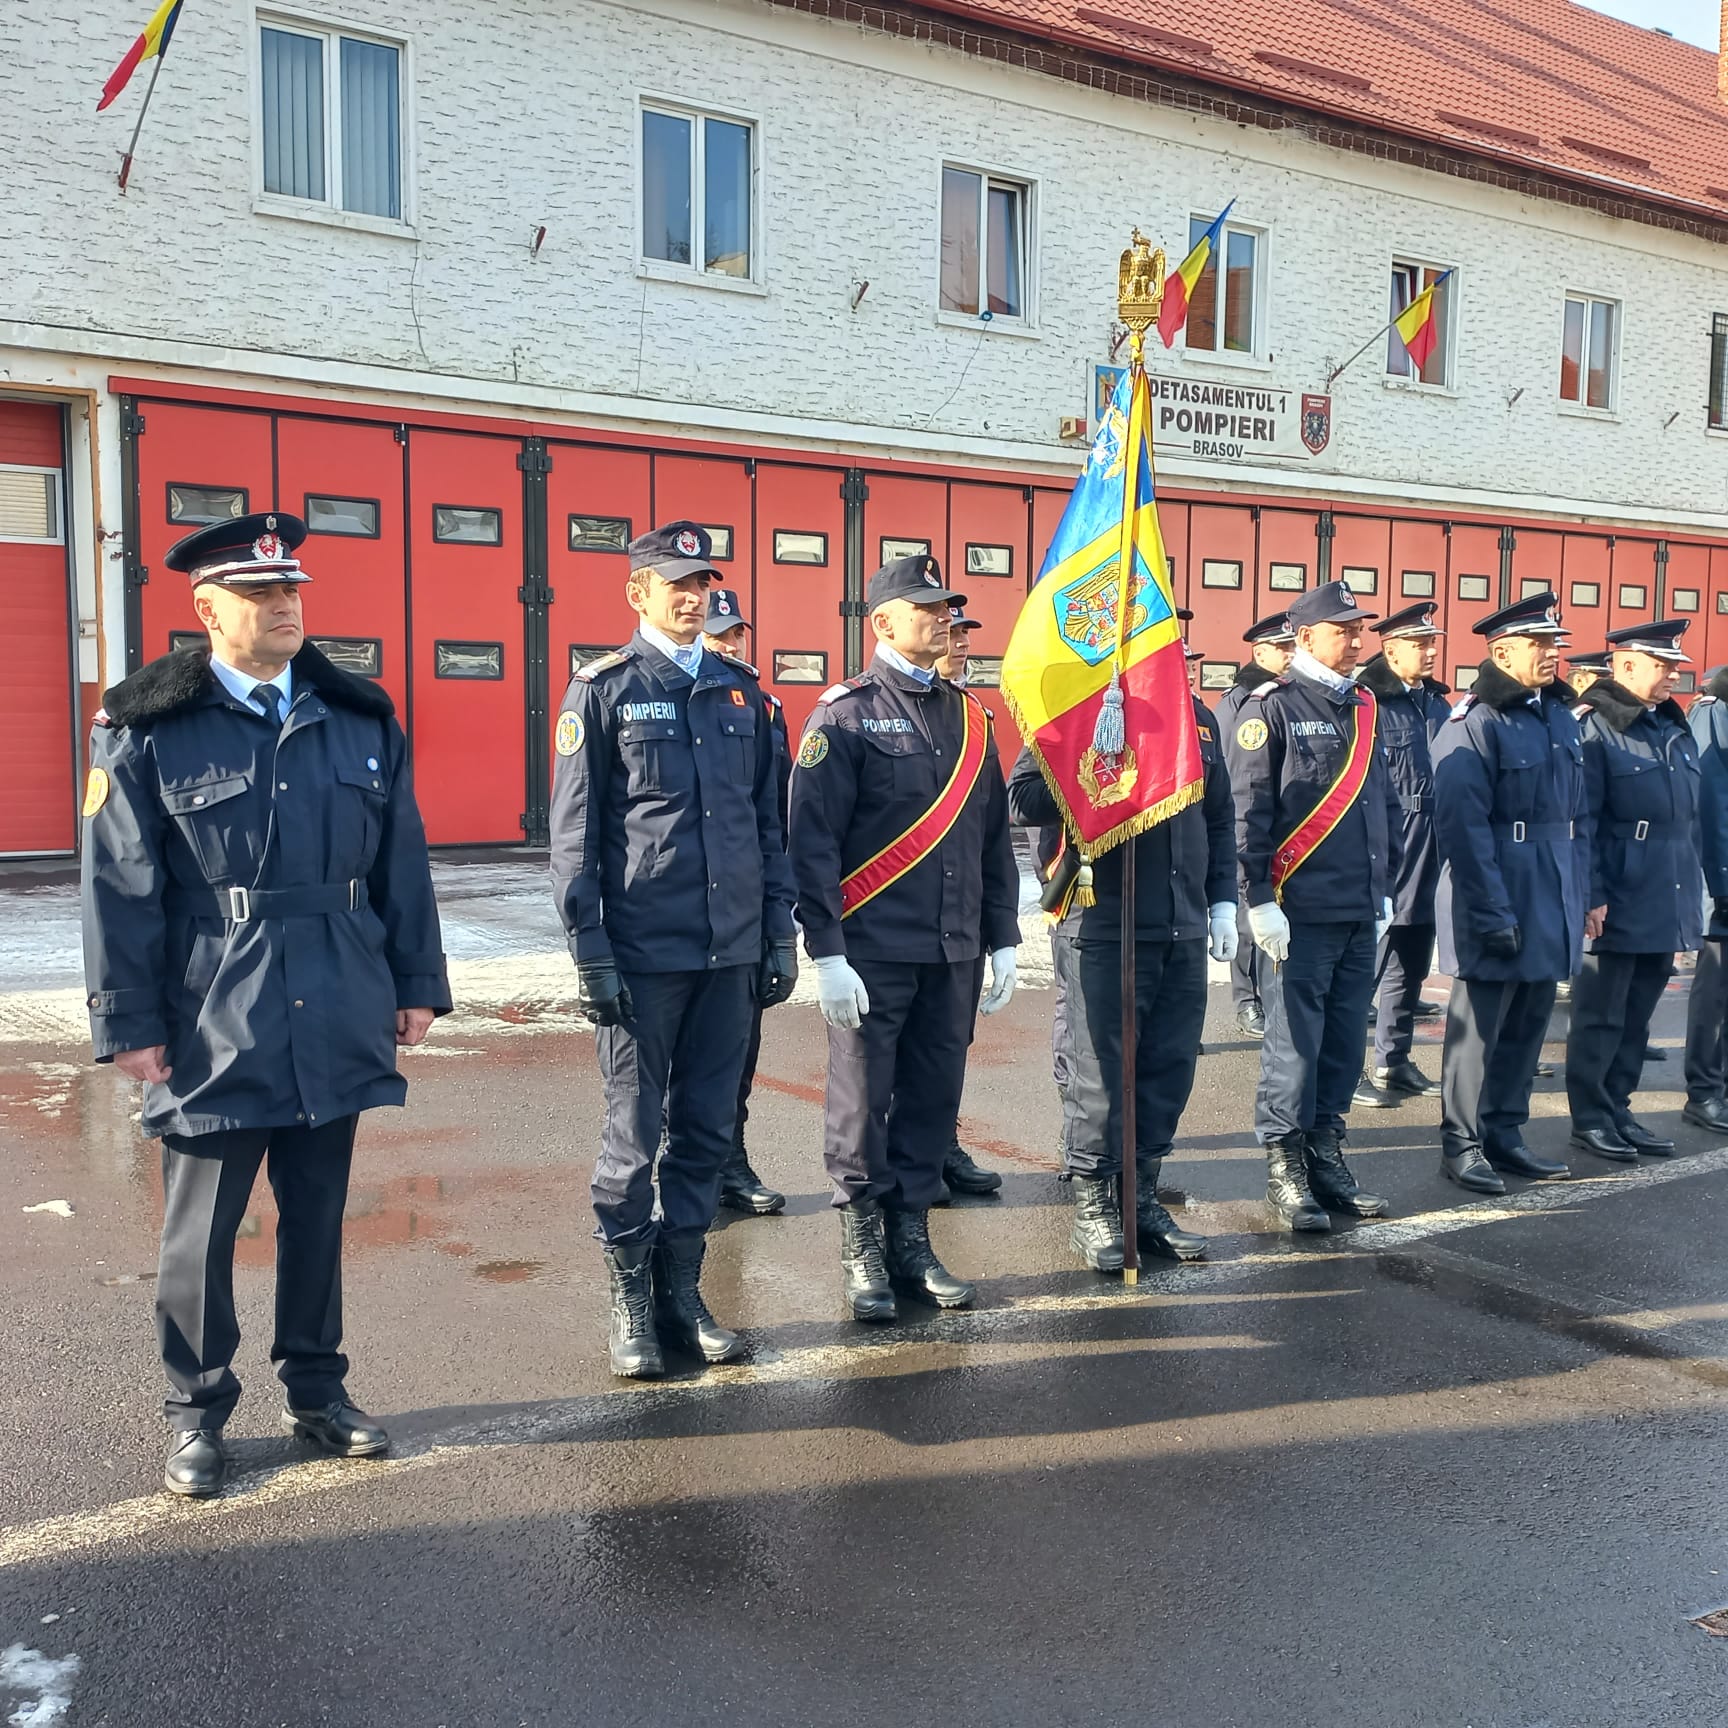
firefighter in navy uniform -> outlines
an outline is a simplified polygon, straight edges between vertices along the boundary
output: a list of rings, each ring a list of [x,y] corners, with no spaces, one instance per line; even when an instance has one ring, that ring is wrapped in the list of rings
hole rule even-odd
[[[1400,1096],[1429,1096],[1440,1089],[1411,1059],[1414,1023],[1426,1007],[1435,1016],[1442,1010],[1421,1001],[1420,990],[1433,961],[1436,933],[1434,908],[1439,869],[1434,830],[1431,741],[1449,716],[1449,688],[1432,676],[1444,632],[1435,625],[1436,603],[1423,600],[1374,625],[1383,649],[1360,670],[1359,681],[1378,701],[1378,737],[1386,758],[1400,815],[1401,841],[1393,891],[1393,918],[1377,954],[1378,989],[1372,1073],[1364,1075],[1353,1099],[1358,1106],[1381,1107],[1396,1104]]]
[[[1681,1114],[1688,1123],[1715,1132],[1728,1131],[1728,667],[1711,668],[1701,691],[1686,716],[1700,760],[1699,817],[1700,859],[1710,903],[1708,921],[1703,929],[1688,1004],[1685,1062],[1687,1101]]]
[[[751,1030],[739,1092],[732,1150],[721,1172],[720,1206],[759,1217],[783,1211],[787,1197],[765,1184],[750,1162],[745,1140],[748,1106],[760,1053],[763,1004],[759,998],[753,1006]],[[747,635],[751,627],[743,615],[737,591],[719,586],[709,590],[703,633],[704,647],[748,664]],[[791,755],[783,704],[765,688],[761,689],[775,747],[778,799],[783,841],[787,818]]]
[[[1337,580],[1304,594],[1289,610],[1297,644],[1286,679],[1245,702],[1226,744],[1236,805],[1240,878],[1253,936],[1267,958],[1261,981],[1268,1014],[1256,1100],[1256,1134],[1268,1160],[1268,1203],[1286,1228],[1327,1231],[1332,1210],[1365,1218],[1385,1213],[1387,1201],[1358,1187],[1343,1154],[1345,1117],[1360,1070],[1377,941],[1390,921],[1394,863],[1390,775],[1375,736],[1375,702],[1353,680],[1365,613],[1346,583]]]
[[[853,1319],[884,1322],[897,1318],[893,1284],[909,1285],[946,1308],[969,1304],[974,1286],[946,1271],[930,1245],[927,1211],[941,1197],[943,1160],[952,1142],[975,1015],[1005,1006],[1014,988],[1019,882],[1008,826],[1006,793],[989,716],[977,699],[937,676],[933,666],[947,646],[952,595],[934,558],[912,557],[891,562],[871,576],[865,596],[876,652],[864,674],[827,690],[811,715],[797,755],[791,794],[791,855],[806,946],[818,973],[820,1007],[829,1029],[824,1158],[842,1223],[843,1291]],[[990,987],[979,1001],[986,954]]]
[[[791,883],[783,845],[772,716],[749,666],[702,645],[712,564],[707,531],[679,520],[633,540],[625,596],[642,621],[627,646],[581,668],[570,683],[556,725],[550,838],[553,890],[576,966],[580,1009],[593,1023],[607,1106],[591,1194],[611,1286],[609,1357],[615,1375],[652,1378],[664,1372],[663,1345],[710,1362],[734,1360],[743,1344],[708,1311],[699,1289],[705,1236],[717,1210],[722,1171],[733,1152],[735,1117],[755,1008],[786,1001],[796,981]],[[667,1146],[655,1167],[663,1127]]]
[[[1068,1006],[1066,1083],[1063,1088],[1066,1160],[1073,1179],[1075,1207],[1069,1246],[1094,1271],[1118,1271],[1124,1263],[1124,1219],[1120,1208],[1122,1060],[1121,907],[1125,865],[1131,859],[1135,875],[1137,1239],[1142,1247],[1185,1262],[1204,1256],[1206,1238],[1180,1228],[1156,1198],[1160,1174],[1191,1091],[1205,1018],[1208,956],[1228,962],[1237,943],[1235,821],[1229,782],[1212,714],[1194,700],[1203,770],[1203,799],[1092,862],[1093,905],[1081,907],[1069,890],[1052,947]],[[1061,823],[1061,812],[1030,749],[1023,746],[1009,781],[1011,820],[1040,830]]]
[[[1567,655],[1564,662],[1570,669],[1565,677],[1572,694],[1573,707],[1577,708],[1580,700],[1594,684],[1610,675],[1608,650],[1599,650]]]
[[[1635,1162],[1638,1155],[1670,1157],[1676,1145],[1632,1116],[1629,1103],[1643,1064],[1651,1018],[1672,973],[1674,952],[1700,946],[1703,884],[1699,858],[1700,766],[1697,747],[1683,711],[1669,694],[1685,657],[1679,644],[1689,619],[1646,622],[1608,633],[1611,674],[1591,685],[1578,702],[1586,793],[1591,818],[1591,875],[1586,930],[1589,945],[1574,987],[1565,1064],[1573,1147],[1611,1161]]]
[[[108,691],[92,735],[82,860],[85,964],[94,1056],[144,1084],[142,1129],[162,1140],[164,1211],[155,1308],[162,1358],[171,1384],[165,1486],[179,1495],[214,1495],[227,1471],[221,1433],[241,1391],[230,1365],[239,1340],[232,1279],[234,1241],[264,1160],[278,1209],[274,1359],[287,1396],[283,1423],[333,1456],[362,1456],[386,1449],[385,1429],[349,1401],[342,1344],[341,1231],[358,1112],[406,1099],[395,1047],[414,1045],[451,1004],[423,828],[414,799],[402,731],[382,687],[337,669],[304,640],[300,585],[310,580],[293,556],[307,529],[289,514],[254,514],[200,529],[168,550],[166,567],[187,574],[210,647],[169,653]]]
[[[1296,643],[1286,610],[1257,621],[1243,634],[1243,642],[1250,646],[1251,661],[1239,668],[1230,686],[1220,697],[1216,711],[1221,741],[1233,735],[1242,707],[1253,694],[1271,687],[1286,671]],[[1264,1036],[1265,1018],[1259,983],[1260,951],[1249,931],[1246,902],[1238,901],[1238,944],[1230,968],[1231,998],[1239,1031],[1256,1039]]]
[[[1440,969],[1453,977],[1442,1057],[1442,1169],[1447,1178],[1474,1192],[1504,1193],[1503,1174],[1536,1179],[1567,1176],[1568,1166],[1530,1152],[1521,1134],[1558,981],[1577,971],[1588,889],[1588,817],[1579,737],[1568,686],[1556,681],[1560,627],[1554,594],[1545,590],[1492,614],[1472,627],[1487,639],[1488,651],[1468,696],[1458,703],[1433,744],[1437,839],[1442,866],[1436,902]]]

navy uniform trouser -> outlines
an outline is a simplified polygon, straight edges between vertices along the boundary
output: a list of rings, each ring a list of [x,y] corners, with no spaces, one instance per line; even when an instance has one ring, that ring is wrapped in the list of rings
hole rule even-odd
[[[1673,969],[1673,953],[1597,952],[1586,954],[1573,989],[1566,1053],[1566,1085],[1574,1131],[1613,1130],[1630,1115],[1630,1099],[1642,1070],[1650,1023]]]
[[[292,1407],[318,1408],[343,1398],[348,1359],[342,1354],[341,1235],[357,1116],[349,1114],[316,1127],[223,1130],[196,1135],[165,1134],[162,1146],[164,1212],[155,1300],[158,1341],[171,1389],[163,1410],[174,1428],[220,1428],[232,1413],[242,1388],[230,1365],[240,1336],[233,1291],[234,1246],[260,1166],[268,1159],[268,1178],[277,1203],[275,1329],[271,1355]]]
[[[1428,923],[1389,926],[1377,954],[1379,977],[1374,1045],[1375,1066],[1384,1068],[1409,1059],[1414,1035],[1414,1012],[1433,959],[1437,926]]]
[[[741,1076],[752,1024],[756,967],[744,965],[699,971],[621,973],[633,1007],[621,1024],[596,1028],[596,1044],[606,1101],[602,1140],[590,1188],[598,1238],[609,1245],[653,1242],[660,1234],[700,1235],[708,1229],[717,1211],[721,1170],[732,1148]],[[656,1214],[656,1156],[664,1127],[665,1149],[659,1160]]]
[[[1256,1098],[1256,1135],[1262,1145],[1299,1131],[1342,1130],[1359,1075],[1374,979],[1375,944],[1372,920],[1335,922],[1292,921],[1289,955],[1279,967],[1261,955],[1260,986],[1267,1021]]]
[[[1070,1016],[1067,998],[1066,970],[1063,963],[1063,951],[1071,944],[1060,928],[1053,927],[1050,934],[1054,993],[1051,1035],[1052,1075],[1062,1109],[1062,1179],[1066,1180],[1069,1170],[1067,1151],[1067,1097],[1071,1076],[1070,1039]]]
[[[1521,1129],[1528,1118],[1531,1091],[1555,996],[1555,981],[1492,981],[1455,978],[1448,1002],[1442,1060],[1441,1096],[1443,1153],[1451,1157],[1473,1147],[1491,1158],[1522,1144]]]
[[[1240,1010],[1247,1003],[1261,1003],[1260,969],[1270,965],[1254,942],[1245,902],[1238,900],[1237,909],[1238,948],[1230,963],[1230,985],[1233,1008]]]
[[[1135,951],[1137,1151],[1158,1158],[1168,1153],[1193,1085],[1205,1015],[1207,980],[1205,941],[1198,938],[1178,941],[1138,940]],[[1123,1075],[1121,1009],[1121,951],[1117,940],[1099,944],[1064,943],[1056,961],[1066,979],[1071,1021],[1070,1082],[1064,1101],[1064,1128],[1069,1169],[1077,1176],[1113,1175],[1121,1171]]]
[[[1685,1057],[1685,1078],[1689,1102],[1700,1103],[1710,1099],[1722,1099],[1728,1091],[1728,995],[1728,941],[1705,938],[1699,946],[1688,1006]]]
[[[744,1129],[748,1119],[748,1102],[753,1087],[761,1046],[763,1007],[753,998],[749,1031],[742,1073],[738,1089],[735,1140],[742,1145]]]
[[[953,1142],[984,965],[984,956],[960,962],[900,963],[854,958],[851,963],[865,985],[870,1007],[856,1031],[828,1027],[829,1057],[825,1107],[824,1166],[834,1186],[834,1206],[870,1197],[892,1210],[926,1210],[944,1196],[943,1160]]]

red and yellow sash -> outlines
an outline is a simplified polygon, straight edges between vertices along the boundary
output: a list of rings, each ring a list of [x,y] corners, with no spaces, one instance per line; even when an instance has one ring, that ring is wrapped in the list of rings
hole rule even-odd
[[[1377,726],[1377,703],[1371,691],[1359,687],[1354,738],[1339,774],[1313,810],[1275,851],[1272,862],[1272,881],[1276,897],[1281,904],[1283,888],[1291,875],[1306,861],[1329,835],[1364,788],[1373,758]]]
[[[964,699],[964,731],[958,762],[934,803],[897,838],[841,880],[842,918],[846,917],[905,875],[940,844],[958,817],[972,791],[985,760],[989,725],[981,704],[968,694]]]

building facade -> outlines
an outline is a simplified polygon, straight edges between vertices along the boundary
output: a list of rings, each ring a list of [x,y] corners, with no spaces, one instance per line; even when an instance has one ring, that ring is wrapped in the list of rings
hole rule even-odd
[[[313,7],[210,0],[181,14],[123,195],[114,179],[151,67],[100,117],[89,110],[141,18],[132,0],[48,0],[0,71],[0,508],[0,607],[21,673],[0,687],[13,752],[0,801],[0,855],[73,850],[84,732],[101,688],[195,628],[185,587],[160,564],[171,541],[217,515],[276,506],[308,517],[309,630],[347,665],[382,679],[407,721],[432,839],[442,844],[532,841],[544,833],[550,718],[571,667],[627,635],[622,546],[656,518],[703,520],[752,620],[763,677],[799,721],[825,685],[862,664],[862,581],[887,556],[928,546],[971,597],[986,681],[1060,512],[1120,348],[1113,321],[1116,259],[1136,224],[1176,261],[1228,203],[1221,253],[1174,348],[1151,345],[1164,532],[1210,682],[1228,681],[1250,619],[1318,580],[1345,574],[1379,612],[1429,596],[1442,606],[1454,683],[1478,658],[1469,622],[1533,585],[1554,585],[1580,644],[1640,615],[1696,614],[1695,659],[1728,659],[1728,192],[1702,178],[1728,138],[1712,56],[1555,0],[1524,0],[1530,44],[1503,42],[1469,0],[1439,0],[1430,41],[1281,30],[1274,6],[1033,3],[862,7],[835,0],[505,0],[484,8],[336,0]],[[1381,325],[1440,277],[1441,342],[1419,376]],[[1566,106],[1585,69],[1620,95]],[[1680,114],[1697,161],[1661,143]],[[1426,53],[1420,91],[1396,83]]]

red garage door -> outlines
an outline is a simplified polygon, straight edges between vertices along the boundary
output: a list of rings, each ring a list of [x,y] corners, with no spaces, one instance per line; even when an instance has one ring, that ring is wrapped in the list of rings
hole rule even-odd
[[[844,508],[841,496],[842,477],[839,470],[760,461],[756,466],[756,634],[766,650],[764,674],[775,695],[785,704],[790,735],[795,741],[823,688],[845,676],[843,622],[840,609],[844,594]]]
[[[62,410],[54,405],[0,400],[0,617],[4,622],[9,670],[0,684],[0,734],[6,742],[0,774],[0,856],[71,852],[75,845],[76,757],[74,743],[74,674],[67,537]]]

